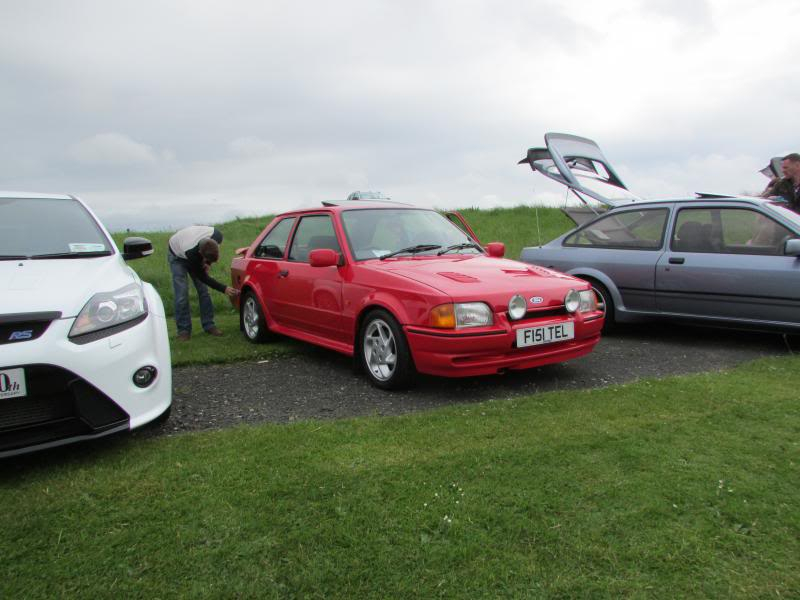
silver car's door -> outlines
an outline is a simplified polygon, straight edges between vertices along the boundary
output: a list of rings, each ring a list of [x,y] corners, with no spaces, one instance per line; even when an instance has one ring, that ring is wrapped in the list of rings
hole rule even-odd
[[[679,315],[688,315],[714,319],[756,321],[779,323],[800,322],[800,261],[796,257],[783,255],[785,240],[799,236],[758,209],[716,205],[686,208],[677,211],[671,231],[669,248],[660,259],[656,271],[656,300],[659,311]]]
[[[590,139],[563,133],[547,133],[545,136],[546,148],[530,148],[525,158],[518,162],[530,165],[532,169],[567,187],[577,194],[579,198],[585,202],[587,197],[597,201],[607,207],[613,207],[639,200],[635,195],[631,194],[596,143]]]
[[[553,256],[547,265],[559,270],[573,271],[576,266],[605,274],[613,282],[620,294],[622,302],[621,308],[631,311],[655,312],[654,286],[655,282],[655,267],[663,251],[665,233],[669,212],[669,205],[655,207],[617,209],[582,227],[564,239],[561,255],[564,260],[559,260],[559,256]]]

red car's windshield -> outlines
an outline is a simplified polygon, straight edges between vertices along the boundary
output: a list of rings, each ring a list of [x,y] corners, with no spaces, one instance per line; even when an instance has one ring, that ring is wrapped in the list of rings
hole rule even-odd
[[[352,252],[356,260],[374,259],[407,248],[423,245],[430,245],[432,249],[419,254],[432,253],[460,244],[467,244],[473,241],[466,234],[444,217],[435,211],[420,209],[355,209],[342,212],[342,222]],[[463,253],[482,253],[478,248],[466,247],[456,250]]]

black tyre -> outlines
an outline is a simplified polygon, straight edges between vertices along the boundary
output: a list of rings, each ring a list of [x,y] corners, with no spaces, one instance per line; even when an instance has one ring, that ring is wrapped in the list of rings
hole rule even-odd
[[[360,330],[358,347],[359,359],[362,369],[372,384],[379,388],[387,390],[408,387],[412,380],[415,370],[406,338],[394,317],[385,310],[377,309],[369,313],[364,320]]]
[[[592,279],[587,279],[596,295],[598,300],[598,305],[602,305],[605,315],[604,327],[602,331],[606,333],[614,330],[616,326],[615,311],[614,302],[607,288],[601,283]]]
[[[255,343],[263,343],[269,340],[271,336],[269,331],[258,299],[252,291],[246,291],[242,297],[240,307],[240,317],[241,329],[248,341]]]

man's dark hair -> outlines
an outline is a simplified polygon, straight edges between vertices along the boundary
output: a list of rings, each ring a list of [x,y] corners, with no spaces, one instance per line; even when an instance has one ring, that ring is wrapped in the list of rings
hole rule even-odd
[[[784,156],[782,160],[788,160],[792,162],[800,162],[800,153],[791,153]]]
[[[219,258],[219,246],[216,241],[210,238],[204,238],[199,243],[199,247],[198,247],[200,255],[209,263],[215,263]]]

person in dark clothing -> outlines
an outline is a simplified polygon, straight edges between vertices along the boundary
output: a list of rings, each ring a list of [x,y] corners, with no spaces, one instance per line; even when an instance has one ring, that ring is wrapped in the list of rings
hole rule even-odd
[[[781,197],[786,200],[790,208],[796,212],[800,213],[800,154],[796,153],[791,153],[784,157],[781,164],[783,177],[774,179],[762,194],[763,197]]]
[[[191,278],[198,295],[202,327],[207,334],[221,337],[222,333],[215,325],[213,305],[209,294],[208,286],[230,297],[236,296],[239,292],[234,288],[223,284],[208,275],[209,266],[219,260],[219,246],[222,242],[223,237],[221,232],[213,227],[196,225],[182,229],[174,234],[169,241],[168,261],[172,275],[174,295],[174,309],[177,328],[177,339],[181,341],[189,341],[192,327],[187,276]]]

